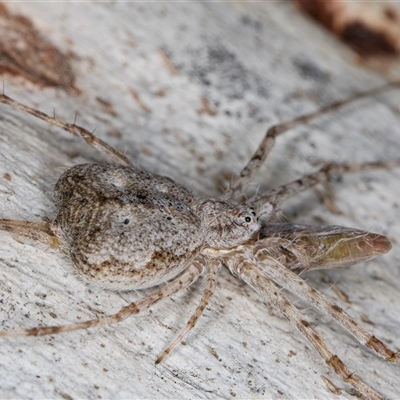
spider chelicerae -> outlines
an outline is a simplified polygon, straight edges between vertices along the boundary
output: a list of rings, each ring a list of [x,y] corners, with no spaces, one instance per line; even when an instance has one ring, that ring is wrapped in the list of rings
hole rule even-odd
[[[123,308],[113,315],[65,326],[50,326],[0,332],[0,336],[38,336],[66,332],[119,322],[188,287],[204,274],[206,282],[200,303],[183,330],[156,360],[160,363],[195,325],[214,293],[219,270],[224,266],[258,292],[282,314],[295,325],[339,376],[366,397],[373,399],[384,398],[355,374],[332,352],[299,311],[282,293],[281,288],[285,288],[307,302],[330,315],[360,342],[388,361],[399,362],[400,356],[367,331],[343,310],[309,285],[299,276],[301,272],[321,268],[340,268],[371,259],[390,250],[392,243],[384,236],[355,229],[336,226],[316,227],[312,226],[275,223],[282,201],[344,173],[400,166],[400,161],[374,162],[359,164],[327,164],[315,172],[265,193],[246,198],[244,194],[247,186],[266,159],[273,147],[277,136],[298,125],[357,100],[400,85],[391,83],[325,107],[315,112],[272,127],[267,132],[255,153],[220,199],[202,199],[170,179],[144,171],[134,166],[129,159],[85,129],[75,124],[69,124],[20,103],[4,95],[0,95],[0,102],[20,109],[82,138],[90,145],[104,153],[112,160],[112,164],[85,164],[74,166],[63,173],[54,187],[54,199],[58,213],[54,220],[40,223],[4,219],[0,220],[0,229],[28,238],[64,252],[68,254],[79,275],[107,289],[118,290],[132,290],[158,287],[152,294]]]

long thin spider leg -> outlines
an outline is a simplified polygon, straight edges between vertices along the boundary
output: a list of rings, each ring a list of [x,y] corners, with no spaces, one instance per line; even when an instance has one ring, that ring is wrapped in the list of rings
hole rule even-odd
[[[243,260],[236,263],[228,262],[229,267],[234,274],[238,276],[257,292],[259,293],[290,321],[294,323],[299,330],[310,342],[329,366],[331,366],[334,370],[345,382],[350,384],[363,395],[372,400],[384,400],[384,398],[367,384],[359,377],[350,371],[347,367],[339,358],[339,357],[330,351],[326,344],[310,325],[304,318],[298,309],[287,300],[276,285],[266,278],[258,268],[243,259]]]
[[[26,221],[22,220],[18,220],[0,219],[0,230],[6,231],[19,236],[26,237],[32,240],[37,241],[48,246],[52,248],[57,248],[60,244],[58,239],[51,230],[51,226],[50,222],[43,222],[39,223]]]
[[[38,118],[64,130],[77,137],[81,137],[91,146],[97,149],[106,155],[112,160],[120,164],[127,166],[132,166],[130,160],[108,144],[85,129],[75,124],[70,124],[27,106],[1,93],[0,98],[0,103],[2,103],[22,110]]]
[[[258,171],[267,158],[275,143],[275,138],[279,135],[298,125],[309,122],[311,120],[317,117],[334,111],[343,106],[358,100],[378,94],[387,90],[396,88],[400,86],[400,82],[392,82],[358,94],[343,100],[340,100],[311,113],[299,116],[290,121],[275,125],[269,128],[257,149],[245,167],[243,168],[238,177],[232,184],[228,190],[224,193],[224,197],[232,199],[238,199],[243,193],[246,185],[251,181],[253,177]]]
[[[186,326],[176,338],[160,355],[156,360],[156,364],[162,362],[165,357],[173,350],[176,345],[180,343],[185,336],[193,329],[215,291],[217,279],[218,272],[220,271],[221,264],[221,260],[217,259],[207,259],[208,263],[207,278],[207,283],[205,288],[199,305],[194,312],[188,322]]]
[[[276,208],[285,200],[328,180],[330,178],[336,176],[340,176],[346,173],[352,173],[370,170],[383,169],[388,169],[400,167],[400,160],[396,160],[385,162],[383,161],[369,162],[358,164],[346,164],[328,163],[315,172],[304,176],[289,183],[278,187],[267,192],[261,196],[253,198],[248,201],[249,204],[256,205],[259,209],[263,204],[270,203]]]
[[[137,314],[163,299],[172,295],[188,287],[197,280],[200,275],[204,272],[204,266],[195,260],[182,274],[149,296],[136,302],[130,304],[116,313],[112,315],[79,323],[61,326],[39,327],[21,330],[4,331],[0,331],[0,337],[31,336],[39,336],[55,334],[94,327],[107,325],[120,322],[132,315]]]
[[[373,350],[380,356],[388,361],[395,362],[400,362],[400,355],[392,351],[382,342],[363,328],[356,320],[351,317],[341,308],[329,300],[318,291],[310,286],[301,278],[276,260],[261,252],[256,258],[258,267],[266,277],[279,285],[295,294],[299,297],[332,317],[358,340],[360,343]]]

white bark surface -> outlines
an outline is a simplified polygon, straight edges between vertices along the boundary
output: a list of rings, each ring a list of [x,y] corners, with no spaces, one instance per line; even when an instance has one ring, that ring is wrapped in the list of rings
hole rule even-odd
[[[268,126],[385,82],[385,77],[363,68],[353,54],[287,3],[154,3],[41,3],[10,4],[11,11],[23,13],[56,45],[75,54],[73,63],[81,95],[73,96],[64,91],[40,87],[9,76],[3,76],[6,94],[48,113],[70,121],[79,110],[78,123],[120,149],[144,169],[167,175],[204,196],[218,196],[218,186],[232,173],[238,173],[257,146]],[[241,398],[352,398],[350,391],[291,324],[269,309],[257,294],[223,270],[214,299],[193,332],[161,365],[154,365],[155,359],[184,325],[199,301],[201,283],[136,317],[111,327],[38,338],[2,338],[0,346],[0,398]],[[296,222],[312,224],[336,224],[385,233],[393,242],[393,250],[387,256],[344,270],[317,272],[308,276],[310,282],[358,318],[363,313],[372,322],[363,324],[394,349],[400,348],[400,248],[400,170],[374,172],[346,177],[333,185],[341,215],[333,215],[312,191],[291,200],[285,209],[286,216]],[[45,248],[20,242],[5,232],[0,232],[0,327],[6,329],[70,323],[113,313],[144,293],[112,293],[77,280],[68,261]],[[257,181],[261,188],[275,186],[312,171],[321,160],[357,162],[400,158],[400,90],[359,102],[282,136]],[[55,215],[50,193],[60,173],[68,167],[82,162],[105,161],[104,157],[86,146],[82,141],[19,112],[0,105],[0,217],[38,221]],[[328,317],[307,308],[304,312],[340,358],[379,392],[393,399],[399,396],[400,367],[381,360],[360,345]],[[345,303],[330,289],[333,282],[350,297],[351,303]],[[343,393],[339,397],[330,391],[320,376],[328,377]],[[202,107],[201,97],[206,97],[217,115],[198,112]],[[110,101],[116,115],[105,112],[96,97]],[[161,48],[178,70],[175,75],[163,62]],[[135,89],[150,112],[140,107],[130,92]],[[121,139],[106,133],[118,129]]]

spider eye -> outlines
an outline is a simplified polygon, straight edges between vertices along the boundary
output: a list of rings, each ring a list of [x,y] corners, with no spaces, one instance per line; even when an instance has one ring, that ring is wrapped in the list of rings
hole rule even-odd
[[[248,216],[246,217],[245,218],[245,222],[250,223],[252,219],[252,218]]]

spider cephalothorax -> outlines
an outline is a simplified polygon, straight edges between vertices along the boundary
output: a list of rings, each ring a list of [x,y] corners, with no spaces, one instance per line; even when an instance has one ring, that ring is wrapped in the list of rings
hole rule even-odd
[[[249,206],[231,203],[227,201],[221,200],[210,199],[201,203],[199,209],[201,217],[201,228],[204,233],[206,245],[217,249],[230,248],[246,242],[260,229],[260,224],[258,218],[254,209]]]

